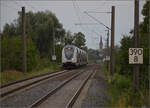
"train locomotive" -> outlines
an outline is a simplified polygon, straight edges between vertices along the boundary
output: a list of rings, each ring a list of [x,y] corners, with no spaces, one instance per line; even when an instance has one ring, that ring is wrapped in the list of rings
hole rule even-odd
[[[87,53],[83,50],[73,45],[67,45],[63,48],[62,53],[62,67],[65,68],[72,68],[80,66],[85,65],[88,63],[88,57]]]

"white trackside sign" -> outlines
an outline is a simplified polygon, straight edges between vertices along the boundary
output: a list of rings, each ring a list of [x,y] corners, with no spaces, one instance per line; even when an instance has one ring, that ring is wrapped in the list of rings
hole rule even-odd
[[[52,58],[53,61],[57,60],[56,59],[56,55],[53,55]]]
[[[129,64],[143,64],[143,48],[129,48]]]

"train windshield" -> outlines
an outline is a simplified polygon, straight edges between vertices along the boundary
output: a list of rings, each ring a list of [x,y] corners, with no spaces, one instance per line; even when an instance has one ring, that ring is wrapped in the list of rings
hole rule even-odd
[[[73,47],[67,47],[63,50],[65,51],[65,55],[67,59],[71,59],[73,57],[74,49]]]

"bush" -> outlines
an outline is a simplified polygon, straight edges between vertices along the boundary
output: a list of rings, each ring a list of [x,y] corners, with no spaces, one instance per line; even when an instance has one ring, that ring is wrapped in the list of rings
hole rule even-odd
[[[132,83],[130,79],[129,78],[122,75],[120,75],[117,73],[115,73],[113,77],[113,82],[114,86],[115,86],[119,89],[121,90],[130,88]]]
[[[7,70],[13,70],[22,71],[22,43],[21,36],[16,36],[14,37],[4,37],[1,41],[1,51],[2,51],[1,56],[1,60],[2,68],[1,66],[2,71]],[[36,49],[34,44],[30,38],[27,38],[27,43],[26,41],[27,47],[27,71],[31,71],[32,70],[36,67],[38,62],[40,58],[39,59],[39,54],[37,50]]]
[[[38,63],[38,64],[35,70],[40,70],[46,68],[44,67],[48,67],[52,65],[52,64],[48,58],[43,58],[39,60]]]

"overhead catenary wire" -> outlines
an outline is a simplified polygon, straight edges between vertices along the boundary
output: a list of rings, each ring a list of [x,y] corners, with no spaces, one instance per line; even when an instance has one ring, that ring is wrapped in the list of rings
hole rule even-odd
[[[114,2],[123,1],[121,2],[128,1],[133,2],[135,0],[75,0],[78,1],[96,1],[103,2],[101,1],[110,2]],[[71,0],[42,0],[45,1],[73,1]],[[27,0],[0,0],[3,1],[29,1]],[[31,0],[34,1],[42,1],[40,0]],[[147,1],[145,0],[138,0],[141,1]]]
[[[89,25],[88,27],[86,23],[85,25],[89,32],[90,30],[93,34],[93,32],[89,27]],[[79,10],[81,13],[81,10],[78,4],[76,3]]]
[[[90,30],[88,26],[85,25],[89,25],[87,24],[84,25],[87,27],[88,30],[97,35],[99,33],[93,32],[95,30]],[[99,22],[99,26],[100,24],[104,26],[108,29],[110,30],[110,28],[109,27],[105,25],[101,22],[98,20]],[[79,5],[77,3],[77,6],[80,12],[81,12]],[[108,12],[106,13],[110,13],[112,12]],[[102,12],[105,13],[107,12]],[[78,0],[76,0],[76,1],[77,1]],[[81,23],[81,25],[82,25],[82,24]],[[95,23],[95,25],[96,25],[96,24]],[[100,35],[99,34],[99,36],[100,36]]]
[[[78,20],[80,24],[79,25],[81,28],[82,29],[86,32],[86,29],[89,29],[87,30],[92,32],[89,33],[92,33],[93,36],[93,32],[90,30],[86,24],[86,28],[85,30],[81,25],[82,21],[81,21],[78,11],[76,10],[78,7],[79,12],[81,12],[80,8],[77,3],[77,8],[75,2],[73,0],[73,5],[76,12],[76,14],[78,18]],[[92,39],[93,39],[93,38],[92,37]]]
[[[8,5],[7,1],[3,2],[4,1],[0,1],[1,4],[0,5],[1,10],[0,8],[1,15],[0,13],[1,25],[0,24],[1,28],[1,33],[3,30],[4,26],[7,24],[11,24],[10,18],[8,16],[8,12],[12,13],[16,11],[17,11],[18,13],[19,9],[13,5],[9,6],[11,5]],[[14,21],[16,20],[13,20],[13,23],[16,23]],[[5,24],[4,23],[5,21]]]
[[[21,7],[23,6],[21,5],[16,1],[13,2],[18,6]]]
[[[10,11],[13,11],[14,10],[18,11],[18,8],[10,6],[6,4],[2,4],[4,5],[0,7],[7,7],[12,9],[14,9]]]
[[[87,28],[89,32],[90,30],[93,36],[93,32],[95,34],[98,35],[94,32],[93,31],[95,30],[91,30],[88,25],[87,27],[87,25],[88,24],[85,24],[86,28],[86,30]],[[81,11],[79,5],[77,3],[77,7],[79,11],[80,13]],[[81,23],[78,25],[84,25],[84,23]],[[81,22],[81,20],[79,21]],[[80,17],[80,16],[79,15],[79,17]],[[96,23],[95,22],[95,24],[96,24]]]
[[[89,13],[85,11],[84,13],[88,15],[90,17],[96,21],[100,24],[101,24],[107,28],[107,29],[111,30],[111,29],[100,21],[96,19],[96,18],[89,14],[87,14]]]
[[[78,12],[74,1],[76,0],[72,0],[74,9],[76,13],[77,18],[78,18],[79,23],[81,23],[81,20]],[[83,31],[87,32],[86,31],[80,24],[80,28],[84,30]]]
[[[75,9],[77,9],[74,2],[73,1],[73,5],[76,12],[77,18],[78,16],[78,20],[81,24],[82,22],[80,18],[80,16],[77,10]],[[79,25],[82,30],[83,28],[83,31],[87,32],[87,30],[80,25]],[[79,10],[80,12],[80,10],[79,6],[77,6]],[[88,31],[90,31],[88,27],[87,26]]]
[[[85,11],[88,13],[112,13],[110,12],[104,12],[92,11]]]

